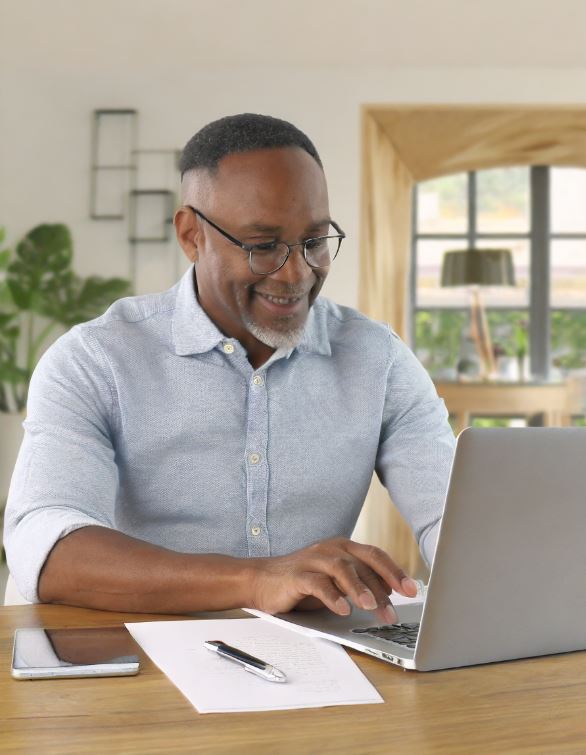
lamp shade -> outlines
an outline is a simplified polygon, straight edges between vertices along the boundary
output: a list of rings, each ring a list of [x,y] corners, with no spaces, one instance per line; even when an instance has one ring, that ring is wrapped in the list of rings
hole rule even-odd
[[[443,258],[441,280],[441,287],[478,285],[483,286],[515,286],[515,277],[511,251],[507,249],[464,249],[466,250],[446,251]]]

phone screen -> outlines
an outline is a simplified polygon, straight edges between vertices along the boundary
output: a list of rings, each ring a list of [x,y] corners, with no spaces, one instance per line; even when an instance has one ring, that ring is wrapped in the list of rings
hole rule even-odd
[[[19,678],[44,678],[50,676],[112,675],[137,673],[139,660],[136,654],[137,646],[125,627],[101,627],[54,629],[32,628],[20,629],[15,632],[13,660],[13,675]]]

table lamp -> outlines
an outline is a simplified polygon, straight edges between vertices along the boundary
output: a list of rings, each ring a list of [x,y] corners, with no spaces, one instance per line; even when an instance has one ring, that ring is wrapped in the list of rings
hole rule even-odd
[[[480,286],[515,286],[515,277],[511,250],[505,249],[475,249],[445,251],[443,258],[441,277],[441,287],[467,286],[470,293],[470,335],[473,340],[478,354],[480,366],[480,378],[485,379],[492,379],[496,373],[494,356],[486,314],[480,291]]]

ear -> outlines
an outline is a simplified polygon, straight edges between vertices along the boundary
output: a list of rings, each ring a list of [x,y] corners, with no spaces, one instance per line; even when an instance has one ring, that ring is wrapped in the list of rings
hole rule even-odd
[[[177,240],[186,256],[191,262],[197,262],[199,254],[198,245],[201,245],[202,239],[201,228],[196,215],[189,207],[183,206],[176,211],[174,218],[174,222]]]

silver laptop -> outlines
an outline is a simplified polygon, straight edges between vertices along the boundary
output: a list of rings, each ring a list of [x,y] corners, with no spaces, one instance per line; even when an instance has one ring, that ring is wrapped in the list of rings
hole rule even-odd
[[[396,625],[380,625],[372,613],[354,609],[350,617],[339,617],[327,610],[281,614],[275,617],[253,612],[356,649],[408,669],[429,671],[586,649],[586,428],[521,428],[493,429],[468,428],[458,437],[437,548],[424,604],[396,606],[399,619]]]

